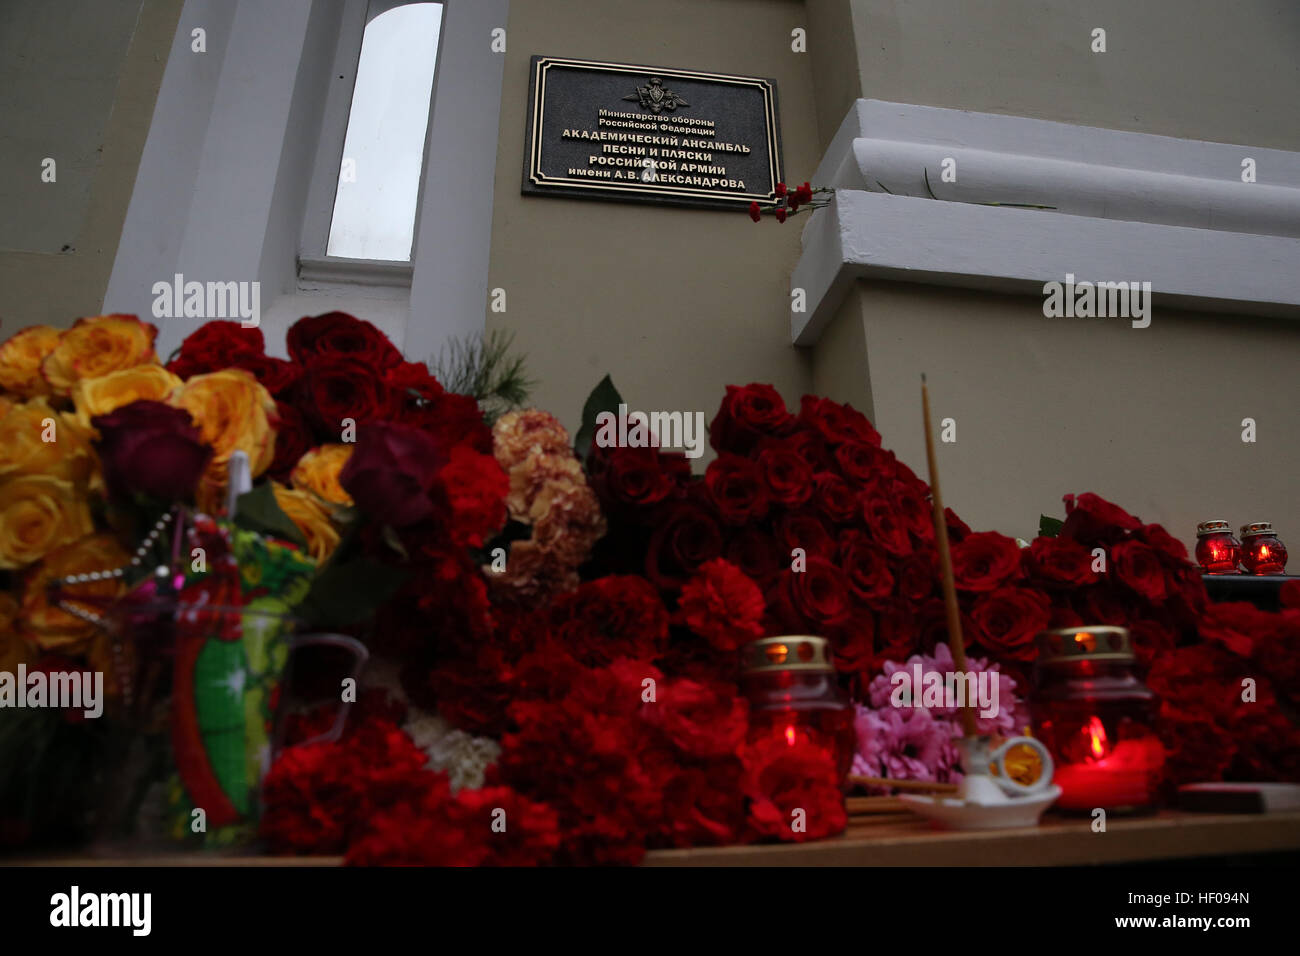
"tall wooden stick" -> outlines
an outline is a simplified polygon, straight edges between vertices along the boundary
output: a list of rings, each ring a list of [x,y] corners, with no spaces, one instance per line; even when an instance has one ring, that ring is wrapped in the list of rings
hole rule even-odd
[[[955,587],[944,506],[941,495],[933,439],[928,391],[924,373],[922,376],[922,400],[926,449],[930,486],[933,504],[936,539],[941,569],[949,642],[955,668],[960,672],[966,672],[967,666],[958,602]],[[959,709],[964,736],[970,737],[978,734],[975,709],[969,700]]]

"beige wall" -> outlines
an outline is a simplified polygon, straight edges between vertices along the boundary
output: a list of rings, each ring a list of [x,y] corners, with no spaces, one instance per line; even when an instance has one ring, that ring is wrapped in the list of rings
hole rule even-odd
[[[716,411],[726,383],[769,382],[794,404],[810,384],[807,357],[789,343],[788,280],[799,250],[798,223],[751,222],[743,212],[682,209],[637,204],[520,196],[530,55],[553,55],[774,77],[777,83],[785,167],[790,178],[810,176],[819,156],[808,55],[791,52],[791,29],[804,25],[803,4],[786,0],[660,0],[652,3],[610,3],[605,0],[511,0],[495,189],[490,286],[507,290],[507,313],[487,313],[488,327],[510,329],[538,384],[532,400],[576,428],[586,394],[607,371],[632,408]],[[630,285],[656,279],[657,286]]]
[[[1298,150],[1300,145],[1295,99],[1300,83],[1300,5],[1291,0],[1108,0],[997,0],[993,3],[946,0],[808,0],[811,45],[820,97],[818,115],[823,139],[830,137],[855,97],[1009,114],[1179,137]],[[1107,53],[1091,53],[1091,31],[1098,27],[1106,29]],[[856,63],[845,50],[848,32],[855,38]],[[846,78],[858,80],[857,90],[848,89]]]
[[[68,326],[78,317],[100,311],[182,0],[105,0],[93,4],[71,0],[6,0],[0,13],[0,96],[6,121],[0,131],[0,204],[7,216],[0,244],[1,337],[32,323]],[[44,184],[40,178],[43,157],[57,160],[57,182]]]
[[[834,325],[823,342],[864,338],[877,425],[889,445],[920,474],[926,473],[919,393],[921,372],[928,374],[935,425],[946,416],[956,420],[956,443],[937,446],[945,501],[974,527],[1032,538],[1041,513],[1063,516],[1062,494],[1093,491],[1166,528],[1190,546],[1197,521],[1222,517],[1235,524],[1269,519],[1294,549],[1300,542],[1300,500],[1297,496],[1300,450],[1294,414],[1300,406],[1300,330],[1292,320],[1217,316],[1157,309],[1149,329],[1135,329],[1124,319],[1044,318],[1041,299],[861,280]],[[1242,443],[1242,418],[1257,420],[1257,443]],[[831,373],[824,389],[853,388],[856,380]]]

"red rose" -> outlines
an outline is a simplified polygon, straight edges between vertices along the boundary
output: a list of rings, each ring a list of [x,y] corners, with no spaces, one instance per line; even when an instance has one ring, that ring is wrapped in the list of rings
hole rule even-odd
[[[646,576],[659,588],[669,590],[678,589],[691,574],[705,562],[721,555],[723,543],[722,534],[716,519],[705,509],[693,503],[684,502],[674,505],[661,517],[651,536],[646,555]]]
[[[1163,601],[1167,595],[1165,573],[1155,550],[1136,540],[1128,540],[1113,544],[1110,553],[1111,568],[1118,581],[1149,602],[1154,604]]]
[[[834,458],[845,478],[849,481],[860,486],[892,478],[895,473],[896,461],[893,453],[866,442],[858,441],[847,441],[835,448]]]
[[[797,507],[807,501],[811,495],[813,483],[813,470],[804,457],[787,444],[779,444],[764,448],[758,455],[757,464],[768,492],[773,501],[790,508]]]
[[[827,443],[834,445],[850,441],[858,441],[878,446],[881,440],[879,434],[864,415],[847,404],[840,404],[829,399],[806,395],[802,397],[799,421],[815,430]]]
[[[289,476],[301,457],[314,447],[314,436],[304,417],[295,407],[284,402],[277,400],[275,419],[272,423],[275,430],[275,456],[267,471],[273,478],[284,483],[288,483]]]
[[[290,327],[286,338],[289,354],[295,362],[307,366],[324,359],[346,359],[358,361],[369,367],[374,374],[401,364],[403,360],[401,354],[383,333],[371,323],[342,312],[332,312],[321,315],[301,318]]]
[[[95,446],[100,458],[105,481],[111,497],[123,501],[138,493],[165,502],[191,501],[195,489],[213,454],[212,448],[203,443],[200,432],[187,411],[154,401],[138,400],[91,420],[100,437]]]
[[[981,532],[971,534],[950,549],[955,583],[959,589],[976,592],[992,591],[1004,583],[1016,573],[1020,563],[1020,549],[1014,539],[996,532]]]
[[[1067,516],[1059,533],[1061,537],[1073,538],[1086,544],[1116,540],[1124,531],[1134,531],[1141,526],[1140,522],[1121,508],[1092,493],[1065,495],[1063,499],[1066,507]]]
[[[718,412],[710,426],[710,443],[716,451],[746,454],[763,436],[787,434],[795,422],[778,392],[771,385],[751,384],[743,387],[726,386],[726,395]]]
[[[1282,608],[1300,609],[1300,579],[1295,579],[1284,582],[1279,589],[1279,603]]]
[[[436,400],[446,393],[442,386],[424,363],[403,361],[384,370],[383,376],[386,384],[397,391],[408,393],[414,397],[430,401]]]
[[[1093,557],[1090,551],[1073,539],[1039,537],[1021,552],[1027,576],[1035,583],[1051,587],[1085,587],[1097,582],[1097,575],[1092,569]]]
[[[893,592],[894,578],[880,549],[863,532],[849,532],[840,541],[840,563],[847,576],[849,586],[855,597],[868,605],[879,607]]]
[[[970,612],[970,618],[974,631],[972,638],[996,656],[1025,661],[1033,660],[1036,655],[1034,637],[1049,626],[1049,601],[1039,592],[1021,588],[1005,587],[980,596]]]
[[[1135,537],[1155,550],[1167,566],[1178,567],[1189,563],[1189,556],[1185,545],[1171,535],[1159,524],[1147,524],[1141,526],[1135,533]]]
[[[815,476],[814,483],[815,496],[814,505],[835,525],[848,524],[858,518],[860,511],[859,503],[854,493],[843,479],[829,472],[821,472]]]
[[[835,461],[825,440],[815,431],[806,428],[795,431],[782,440],[782,444],[802,457],[814,472],[833,470]],[[770,438],[764,442],[771,442]]]
[[[912,546],[907,527],[887,500],[877,495],[865,495],[862,502],[863,518],[873,540],[888,553],[900,557],[905,557],[911,554]]]
[[[779,571],[773,588],[769,588],[770,602],[769,611],[774,623],[784,633],[800,633],[821,634],[847,622],[853,609],[848,584],[842,571],[830,562],[809,554],[804,571]]]
[[[767,512],[769,503],[766,490],[757,465],[748,459],[733,454],[723,453],[708,465],[705,476],[705,486],[724,523],[742,525],[762,518]]]
[[[642,508],[657,504],[675,495],[682,485],[690,476],[690,465],[681,453],[665,453],[651,447],[617,447],[603,448],[596,446],[593,450],[589,465],[593,486],[604,505],[611,502],[625,507]]]
[[[725,560],[715,559],[702,565],[696,575],[683,587],[679,600],[679,616],[683,624],[719,650],[733,651],[742,644],[763,636],[762,620],[765,612],[765,602],[757,585],[738,568]]]
[[[742,750],[742,761],[744,766],[743,791],[750,801],[750,825],[758,834],[796,842],[828,837],[842,832],[848,824],[839,774],[830,752],[803,738],[791,746],[783,739],[764,737]]]
[[[914,538],[921,542],[932,542],[935,538],[935,530],[933,505],[916,485],[897,480],[893,482],[890,495],[896,511],[903,525]]]
[[[896,592],[900,600],[916,605],[934,593],[938,582],[937,559],[937,552],[933,551],[917,552],[897,564],[895,575],[897,585]]]
[[[319,440],[323,442],[338,442],[343,440],[344,422],[349,419],[358,426],[391,418],[397,409],[396,396],[375,372],[374,367],[354,359],[328,359],[318,361],[307,368],[295,390],[295,404],[313,426]]]
[[[429,493],[446,459],[434,441],[418,429],[403,425],[376,422],[361,428],[354,451],[339,474],[340,483],[353,499],[359,509],[378,523],[401,527],[413,524],[433,516],[435,508]]]
[[[259,327],[244,328],[238,321],[215,320],[207,322],[184,339],[177,353],[165,366],[175,375],[184,378],[232,367],[243,367],[241,363],[251,357],[264,357],[264,336]]]
[[[473,397],[449,392],[445,392],[432,400],[405,401],[397,416],[397,421],[421,429],[445,449],[456,445],[465,445],[485,454],[493,453],[492,430],[486,423],[477,402]]]
[[[288,394],[297,383],[301,376],[302,369],[292,362],[268,356],[250,355],[237,358],[231,365],[245,370],[253,374],[272,396],[279,397]]]
[[[769,535],[755,528],[745,528],[738,531],[728,540],[725,551],[726,559],[755,581],[767,580],[772,574],[784,567],[788,567],[791,560],[790,552],[784,549]]]
[[[482,547],[485,539],[500,530],[506,519],[505,498],[509,490],[509,479],[494,457],[477,452],[465,446],[454,446],[439,476],[450,510],[449,532],[454,543],[460,546]]]
[[[776,522],[775,533],[778,541],[784,548],[784,553],[791,555],[793,560],[793,549],[800,548],[807,554],[829,559],[833,557],[837,548],[836,541],[819,517],[811,513],[798,512],[782,515]]]
[[[910,606],[889,603],[879,611],[876,617],[875,631],[876,659],[873,663],[878,666],[886,660],[901,662],[918,650],[920,634],[916,612]]]
[[[950,544],[956,543],[963,540],[972,533],[971,528],[949,508],[945,508],[945,518]]]
[[[1075,593],[1071,599],[1078,613],[1088,625],[1103,625],[1126,626],[1135,615],[1131,600],[1117,588],[1109,585],[1102,585],[1083,589]]]
[[[1152,620],[1140,620],[1130,623],[1132,644],[1139,663],[1144,667],[1148,667],[1159,656],[1173,651],[1176,642],[1174,633],[1162,624]],[[1053,622],[1053,626],[1059,626]]]

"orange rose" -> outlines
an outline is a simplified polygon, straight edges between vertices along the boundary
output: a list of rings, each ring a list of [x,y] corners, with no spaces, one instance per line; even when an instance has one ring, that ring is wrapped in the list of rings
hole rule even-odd
[[[165,401],[169,393],[182,384],[182,380],[160,365],[150,364],[113,372],[96,378],[81,379],[74,386],[72,392],[77,422],[84,432],[92,432],[91,418],[106,414],[140,399]]]
[[[35,475],[40,474],[75,482],[84,482],[97,466],[97,459],[85,437],[69,416],[51,409],[46,399],[41,397],[13,407],[0,418],[0,478],[21,474]]]
[[[44,325],[29,327],[18,331],[0,346],[0,388],[24,398],[50,394],[50,387],[41,374],[42,364],[59,343],[61,334],[60,330]]]
[[[197,497],[199,505],[206,510],[214,510],[222,500],[225,491],[229,458],[234,451],[241,450],[248,454],[252,476],[256,477],[264,472],[273,460],[275,432],[271,424],[276,405],[265,388],[249,373],[241,369],[226,370],[194,376],[173,391],[168,398],[168,404],[187,410],[200,430],[203,441],[214,448],[214,456],[200,484]]]
[[[339,474],[351,455],[354,446],[350,444],[327,444],[307,452],[299,460],[291,475],[291,483],[295,488],[310,491],[331,503],[348,506],[353,504],[352,498],[342,487],[339,481]]]
[[[157,330],[152,324],[142,322],[134,315],[112,314],[80,319],[72,327],[61,334],[58,345],[45,359],[42,365],[42,373],[56,395],[69,395],[78,380],[97,378],[113,372],[146,364],[159,364],[153,345]]]
[[[309,555],[319,563],[323,563],[339,544],[340,536],[333,524],[327,506],[311,492],[289,488],[273,482],[273,491],[278,505],[303,534],[306,539]]]
[[[112,535],[98,534],[81,538],[48,554],[43,562],[29,573],[25,583],[20,628],[27,639],[43,650],[70,655],[85,652],[103,632],[94,625],[59,608],[48,600],[48,582],[74,575],[109,570],[126,565],[130,559]],[[101,615],[107,603],[123,594],[126,588],[122,578],[111,578],[65,587],[62,592],[69,602]]]
[[[86,497],[78,491],[71,482],[48,475],[19,475],[0,482],[0,568],[17,569],[32,564],[60,546],[76,540],[91,532],[93,527]]]

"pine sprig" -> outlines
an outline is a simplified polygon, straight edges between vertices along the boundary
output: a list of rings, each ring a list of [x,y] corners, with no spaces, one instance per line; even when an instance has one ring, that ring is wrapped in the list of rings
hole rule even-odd
[[[475,397],[489,424],[506,412],[524,406],[536,382],[527,376],[524,356],[510,353],[514,335],[499,328],[483,334],[452,338],[445,344],[436,360],[428,362],[433,373],[446,390]]]

